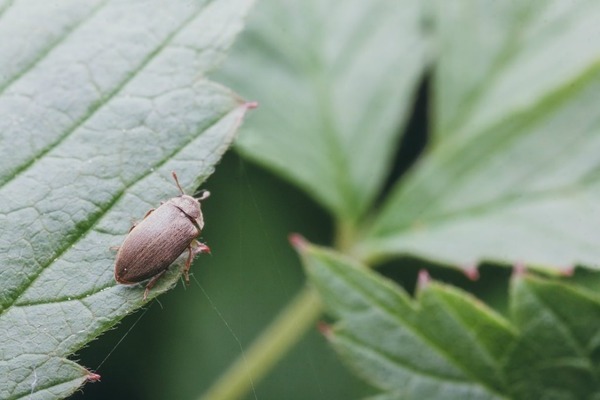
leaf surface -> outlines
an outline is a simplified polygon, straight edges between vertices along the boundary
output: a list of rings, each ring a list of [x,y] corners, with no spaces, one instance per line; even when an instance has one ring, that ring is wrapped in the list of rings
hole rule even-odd
[[[585,38],[600,36],[600,25],[594,22],[600,17],[600,6],[594,2],[581,2],[571,7],[560,1],[518,3],[484,1],[478,2],[436,2],[437,67],[435,77],[434,134],[430,148],[406,179],[399,182],[368,232],[359,252],[367,259],[410,253],[432,260],[467,268],[484,260],[505,263],[524,263],[558,269],[567,269],[578,264],[596,267],[600,264],[597,229],[600,223],[600,113],[597,105],[600,101],[600,49]]]
[[[228,89],[207,79],[206,74],[216,67],[241,27],[251,0],[222,0],[214,2],[172,1],[153,8],[143,1],[62,2],[58,4],[41,2],[14,2],[1,7],[0,32],[6,37],[20,38],[0,43],[0,57],[6,68],[0,86],[0,306],[0,397],[9,399],[28,398],[64,398],[92,376],[87,370],[68,360],[68,356],[142,305],[143,286],[116,285],[113,275],[115,253],[109,247],[120,245],[132,222],[163,201],[178,194],[169,172],[176,171],[184,188],[191,192],[207,178],[232,141],[248,105]],[[180,263],[150,292],[153,297],[178,282]],[[29,38],[30,46],[19,45],[22,36]]]
[[[600,297],[586,289],[529,276],[516,276],[511,283],[511,319],[499,315],[465,292],[439,283],[423,280],[413,300],[401,288],[364,267],[336,253],[307,244],[300,253],[311,281],[320,294],[328,310],[339,320],[326,335],[345,361],[357,373],[381,391],[381,399],[509,399],[553,398],[562,399],[583,398],[598,392],[600,366],[597,327],[600,322]]]
[[[530,278],[514,281],[511,293],[511,317],[522,333],[517,344],[507,357],[507,371],[515,396],[522,399],[535,398],[551,395],[557,398],[597,398],[600,394],[600,344],[597,326],[600,322],[600,299],[596,292],[541,279]]]
[[[334,215],[353,222],[366,211],[381,188],[389,168],[416,85],[424,65],[426,47],[420,32],[420,9],[418,1],[369,1],[353,0],[344,2],[313,0],[303,2],[267,0],[259,4],[249,23],[248,32],[236,47],[222,72],[225,80],[244,94],[252,93],[257,98],[263,111],[249,122],[236,145],[241,154],[279,173],[305,190]]]

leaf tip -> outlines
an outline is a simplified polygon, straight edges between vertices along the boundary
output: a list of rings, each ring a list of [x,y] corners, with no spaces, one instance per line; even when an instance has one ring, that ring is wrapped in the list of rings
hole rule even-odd
[[[89,371],[86,377],[87,382],[91,382],[92,383],[97,382],[101,380],[101,376],[99,374]]]
[[[291,245],[299,252],[304,252],[308,246],[308,241],[301,235],[297,233],[293,233],[288,236],[288,239]]]
[[[426,270],[423,269],[419,271],[417,282],[417,289],[420,290],[424,289],[430,283],[431,279],[430,275],[429,274]]]
[[[477,265],[473,264],[464,267],[463,270],[464,275],[470,280],[472,281],[476,281],[479,279],[480,275]]]
[[[323,321],[319,321],[317,324],[317,330],[328,340],[331,338],[332,334],[332,329],[330,325]]]
[[[257,108],[258,108],[259,104],[257,101],[248,101],[244,103],[244,107],[245,106],[247,110],[251,110]]]
[[[513,278],[521,278],[525,275],[526,271],[526,266],[525,264],[521,262],[518,262],[514,264],[513,269]]]
[[[575,266],[571,265],[567,265],[559,269],[559,273],[563,276],[566,277],[570,277],[574,275],[575,271]]]

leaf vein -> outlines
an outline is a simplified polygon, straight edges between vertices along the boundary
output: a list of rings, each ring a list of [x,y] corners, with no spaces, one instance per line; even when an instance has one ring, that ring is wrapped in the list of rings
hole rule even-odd
[[[151,52],[142,61],[135,69],[131,70],[129,74],[104,97],[97,100],[90,105],[88,114],[79,119],[72,127],[68,129],[54,141],[34,155],[27,161],[16,167],[12,175],[0,183],[0,188],[12,181],[22,174],[51,151],[62,143],[87,121],[91,118],[122,90],[140,72],[166,48],[179,32],[186,28],[196,17],[206,10],[201,8],[191,15],[176,29],[172,32]]]

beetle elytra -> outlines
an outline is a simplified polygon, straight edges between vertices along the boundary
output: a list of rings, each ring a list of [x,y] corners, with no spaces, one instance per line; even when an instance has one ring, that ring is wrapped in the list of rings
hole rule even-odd
[[[164,274],[172,263],[187,249],[188,255],[183,272],[186,281],[189,285],[189,270],[193,259],[198,253],[210,253],[209,247],[197,240],[204,226],[203,215],[201,209],[200,202],[210,195],[209,191],[204,191],[196,198],[185,194],[179,183],[176,173],[172,171],[172,175],[181,194],[161,204],[158,208],[149,210],[142,221],[133,225],[123,243],[118,250],[115,266],[115,281],[122,284],[134,284],[150,279],[146,286],[143,299],[145,300],[150,290]]]

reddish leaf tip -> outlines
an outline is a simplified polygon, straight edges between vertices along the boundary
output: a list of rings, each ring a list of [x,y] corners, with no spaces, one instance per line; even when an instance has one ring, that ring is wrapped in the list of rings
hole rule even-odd
[[[308,243],[306,239],[301,235],[297,233],[293,233],[288,236],[288,239],[290,243],[296,250],[300,252],[304,251],[307,247]]]
[[[101,380],[101,376],[99,374],[88,371],[88,374],[86,378],[87,381],[92,383],[97,382]]]
[[[245,102],[245,107],[250,110],[250,109],[254,109],[258,107],[259,105],[259,103],[255,101]]]
[[[564,267],[559,270],[561,275],[566,277],[570,277],[574,275],[575,269],[576,268],[572,265],[570,265]]]
[[[424,288],[428,285],[431,280],[431,278],[429,274],[426,270],[423,269],[419,271],[417,283],[417,287],[419,290]]]
[[[524,276],[526,272],[526,266],[525,264],[521,262],[518,262],[514,264],[513,269],[513,277],[519,277],[519,278]]]
[[[317,324],[317,328],[318,330],[324,337],[328,339],[331,337],[332,333],[332,329],[330,325],[323,321],[319,321]]]
[[[466,277],[472,281],[477,281],[480,277],[479,269],[478,269],[477,265],[469,265],[463,269],[463,271]]]

